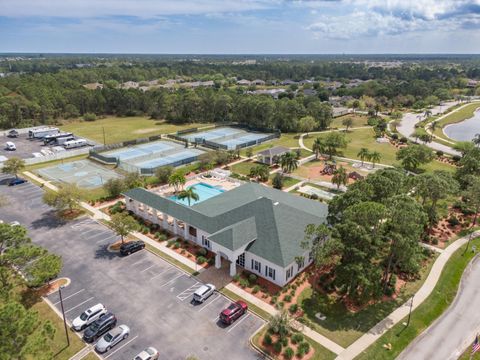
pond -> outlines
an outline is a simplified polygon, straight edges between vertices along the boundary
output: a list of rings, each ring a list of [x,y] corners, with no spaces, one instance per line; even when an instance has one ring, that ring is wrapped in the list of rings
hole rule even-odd
[[[480,133],[480,109],[477,109],[475,112],[473,117],[465,120],[461,122],[454,124],[447,125],[443,130],[445,134],[450,138],[457,141],[470,141],[474,138],[476,134]]]

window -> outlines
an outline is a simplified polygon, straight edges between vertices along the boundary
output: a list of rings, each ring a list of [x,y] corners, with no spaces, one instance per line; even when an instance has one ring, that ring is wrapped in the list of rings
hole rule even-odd
[[[245,253],[242,253],[237,259],[236,263],[240,266],[243,267],[245,267]]]
[[[210,249],[211,247],[210,241],[203,235],[202,236],[202,245],[205,247]]]
[[[310,251],[309,254],[309,262],[310,264],[313,260],[313,251]]]
[[[287,280],[291,277],[293,276],[293,266],[292,266],[286,270],[286,280]]]
[[[259,273],[261,273],[261,264],[260,262],[253,259],[251,261],[251,268]]]
[[[268,277],[273,278],[271,279],[275,280],[275,269],[271,268],[267,266],[265,268],[265,275]]]
[[[304,264],[305,260],[303,256],[301,259],[299,259],[297,263],[298,267],[298,271],[300,271],[304,266]]]

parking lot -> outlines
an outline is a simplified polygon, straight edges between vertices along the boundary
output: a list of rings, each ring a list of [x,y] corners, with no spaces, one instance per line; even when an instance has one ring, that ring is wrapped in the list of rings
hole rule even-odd
[[[118,324],[126,324],[131,328],[130,336],[102,356],[106,359],[130,359],[147,346],[153,346],[159,350],[161,359],[184,359],[191,354],[201,359],[256,359],[261,357],[249,345],[249,338],[264,322],[250,311],[228,327],[220,323],[218,318],[219,312],[231,302],[219,293],[214,293],[206,302],[198,305],[191,303],[192,294],[201,284],[193,277],[146,250],[141,251],[123,258],[106,250],[108,245],[118,238],[111,230],[89,218],[84,218],[69,222],[56,220],[51,209],[42,203],[43,190],[29,183],[12,187],[5,186],[5,176],[0,181],[0,193],[8,197],[10,203],[0,209],[0,219],[7,221],[18,221],[28,229],[33,241],[62,256],[64,267],[61,275],[71,279],[71,284],[62,291],[66,316],[71,321],[84,310],[97,303],[101,303],[117,316]],[[56,306],[60,308],[58,292],[47,297]]]
[[[41,153],[41,150],[46,150],[51,149],[51,145],[45,146],[42,140],[36,139],[32,140],[28,138],[28,134],[21,134],[16,138],[10,138],[6,136],[7,135],[2,136],[2,142],[0,148],[0,154],[8,158],[14,157],[18,157],[23,159],[34,158],[33,153]],[[9,151],[5,149],[6,141],[14,143],[16,147],[16,151]],[[71,151],[77,149],[70,149],[64,151]]]

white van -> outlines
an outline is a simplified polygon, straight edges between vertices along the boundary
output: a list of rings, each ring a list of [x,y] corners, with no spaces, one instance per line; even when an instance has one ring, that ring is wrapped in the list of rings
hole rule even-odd
[[[78,139],[76,140],[67,141],[62,145],[66,148],[64,149],[69,149],[81,147],[89,145],[85,139]]]
[[[9,151],[15,151],[16,149],[16,147],[14,143],[12,142],[6,142],[6,146],[5,149]]]

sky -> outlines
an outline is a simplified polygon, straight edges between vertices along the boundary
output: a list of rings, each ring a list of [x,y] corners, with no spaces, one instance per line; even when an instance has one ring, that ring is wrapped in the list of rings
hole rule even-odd
[[[0,52],[121,53],[214,54],[315,54],[350,53],[358,54],[381,53],[480,53],[480,0],[0,0]]]

